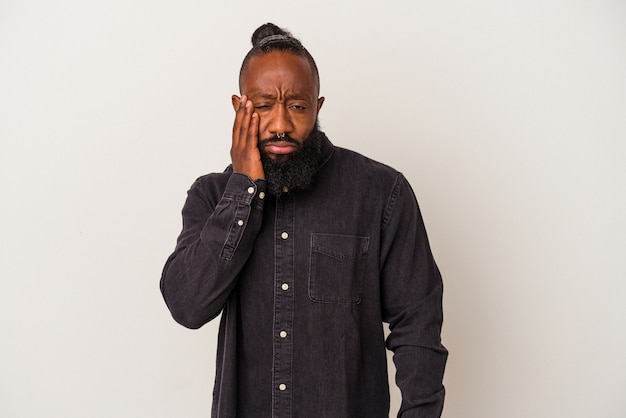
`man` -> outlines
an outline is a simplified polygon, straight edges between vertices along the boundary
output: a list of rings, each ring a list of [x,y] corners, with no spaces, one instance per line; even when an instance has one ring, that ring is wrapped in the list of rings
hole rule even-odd
[[[317,117],[325,99],[319,96],[319,76],[314,60],[300,42],[275,25],[267,24],[255,30],[252,49],[245,58],[240,73],[240,96],[231,97],[235,115],[231,153],[232,164],[225,172],[201,176],[190,188],[183,212],[183,227],[175,250],[166,263],[161,281],[161,290],[174,319],[188,328],[198,328],[221,313],[213,407],[213,417],[389,417],[389,396],[383,321],[391,325],[386,347],[393,351],[402,401],[399,417],[439,418],[444,402],[443,374],[448,351],[440,343],[442,281],[432,256],[416,201],[407,180],[394,169],[332,144],[318,128]]]

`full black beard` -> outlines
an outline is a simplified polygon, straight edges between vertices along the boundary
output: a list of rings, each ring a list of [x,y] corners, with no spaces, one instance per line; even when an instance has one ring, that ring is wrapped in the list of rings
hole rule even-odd
[[[263,145],[270,143],[275,140],[274,138],[260,141],[259,146],[263,168],[268,184],[268,191],[274,196],[279,197],[284,194],[298,190],[310,190],[313,186],[316,173],[321,161],[321,147],[323,134],[316,125],[313,130],[300,146],[299,150],[285,160],[274,160],[265,153]],[[287,135],[280,141],[286,141],[294,143],[299,143]]]

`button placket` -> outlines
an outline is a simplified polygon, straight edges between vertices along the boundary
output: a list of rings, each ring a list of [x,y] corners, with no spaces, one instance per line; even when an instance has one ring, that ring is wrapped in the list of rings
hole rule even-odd
[[[295,252],[293,235],[294,227],[294,207],[293,196],[284,196],[276,200],[275,225],[275,277],[274,288],[275,296],[274,300],[273,343],[273,372],[272,376],[274,389],[272,403],[272,417],[290,417],[292,413],[292,390],[293,344],[290,331],[293,326],[294,292],[293,282],[294,278],[294,258]]]

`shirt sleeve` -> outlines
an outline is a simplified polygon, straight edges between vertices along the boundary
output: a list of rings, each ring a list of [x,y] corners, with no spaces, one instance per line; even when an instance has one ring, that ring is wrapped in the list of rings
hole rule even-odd
[[[182,211],[183,229],[179,236],[175,250],[166,262],[161,279],[160,288],[166,303],[174,319],[185,327],[198,328],[217,316],[220,312],[236,284],[239,273],[252,252],[255,240],[261,227],[266,186],[266,180],[252,181],[248,176],[234,172],[229,178],[221,197],[209,197],[198,179],[188,191],[188,196]]]
[[[448,352],[441,343],[442,309],[442,298],[443,286],[441,277],[431,252],[422,218],[414,194],[405,178],[399,174],[387,208],[383,225],[381,253],[382,274],[381,279],[383,320],[389,323],[391,332],[386,341],[387,348],[394,353],[393,358],[396,368],[396,382],[401,391],[402,401],[398,417],[407,418],[435,418],[441,416],[445,393],[443,377]]]

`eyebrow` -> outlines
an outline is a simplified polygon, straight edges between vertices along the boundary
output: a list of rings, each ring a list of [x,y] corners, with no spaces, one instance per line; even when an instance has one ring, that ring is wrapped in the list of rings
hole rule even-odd
[[[276,95],[267,93],[256,93],[251,96],[251,98],[274,99],[276,98]]]
[[[292,100],[308,100],[309,98],[307,94],[301,93],[289,93],[285,95],[285,99]],[[250,97],[252,98],[256,98],[270,100],[274,100],[278,97],[274,94],[270,93],[264,93],[258,92],[260,93],[255,93]]]

